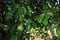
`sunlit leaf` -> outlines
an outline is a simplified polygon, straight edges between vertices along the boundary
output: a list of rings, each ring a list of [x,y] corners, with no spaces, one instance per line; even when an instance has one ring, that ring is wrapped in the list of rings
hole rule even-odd
[[[43,26],[44,25],[47,25],[48,24],[48,20],[44,18],[42,21]]]
[[[39,23],[41,23],[44,17],[44,14],[42,14],[39,16],[38,17],[37,19]]]

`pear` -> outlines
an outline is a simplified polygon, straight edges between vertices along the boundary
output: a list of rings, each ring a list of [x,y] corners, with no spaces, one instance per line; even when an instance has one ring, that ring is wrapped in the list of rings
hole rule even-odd
[[[19,24],[21,25],[18,25],[17,29],[19,30],[17,31],[23,31],[24,29],[23,25]]]

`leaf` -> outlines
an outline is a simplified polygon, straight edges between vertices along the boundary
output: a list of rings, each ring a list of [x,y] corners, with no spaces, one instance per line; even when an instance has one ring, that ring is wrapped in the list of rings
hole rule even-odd
[[[38,26],[37,25],[33,20],[32,25],[34,28]]]
[[[25,4],[29,5],[29,0],[25,0]]]
[[[25,26],[27,31],[29,31],[31,27],[30,21],[29,20],[25,20]]]
[[[56,29],[56,32],[59,37],[60,37],[60,29]]]
[[[18,11],[19,15],[22,15],[26,14],[26,10],[24,6],[22,6],[18,8]]]
[[[13,16],[13,12],[12,11],[8,11],[6,14],[6,21],[10,20],[10,18],[11,20]]]
[[[44,19],[42,20],[42,24],[45,25],[49,24],[48,23],[48,19],[50,18],[50,16],[46,14]]]
[[[29,32],[34,34],[35,33],[35,29],[33,28],[32,28],[29,30],[31,31]]]
[[[30,15],[31,17],[32,12],[32,8],[29,6],[27,6],[28,15]]]
[[[46,18],[48,20],[50,17],[47,13],[45,16],[45,20]]]
[[[15,6],[15,8],[19,8],[21,6],[17,3]]]
[[[42,21],[43,26],[44,25],[47,25],[48,24],[48,20],[44,18]]]
[[[59,24],[51,24],[50,28],[51,30],[59,26],[57,25]]]
[[[44,5],[44,9],[46,10],[43,11],[47,11],[48,10],[48,6],[46,5]]]
[[[28,23],[26,29],[27,30],[29,31],[31,27],[30,23],[29,25]]]
[[[52,23],[56,24],[57,22],[57,20],[55,18],[51,18],[50,22],[51,20],[51,24]]]
[[[39,16],[38,17],[37,19],[39,23],[41,23],[44,17],[44,14],[42,14]]]
[[[18,40],[18,36],[16,35],[12,35],[9,40]]]
[[[45,39],[48,35],[48,33],[42,33],[42,34],[41,38]]]
[[[18,8],[18,11],[16,17],[20,22],[23,22],[24,18],[24,14],[26,14],[26,10],[24,6],[22,6]]]
[[[49,5],[44,5],[43,9],[44,7],[44,13],[47,14],[51,13],[51,11],[48,6]]]
[[[23,22],[24,18],[24,15],[20,15],[19,18],[18,18],[20,22]]]
[[[16,25],[11,24],[9,27],[10,27],[9,30],[12,35],[14,33],[16,29]]]

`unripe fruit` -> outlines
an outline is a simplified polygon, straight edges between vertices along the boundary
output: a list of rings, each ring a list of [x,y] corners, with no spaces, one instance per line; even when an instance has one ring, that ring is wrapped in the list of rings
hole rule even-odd
[[[18,31],[22,32],[24,29],[23,25],[21,23],[20,26],[19,24],[17,28],[18,30]]]

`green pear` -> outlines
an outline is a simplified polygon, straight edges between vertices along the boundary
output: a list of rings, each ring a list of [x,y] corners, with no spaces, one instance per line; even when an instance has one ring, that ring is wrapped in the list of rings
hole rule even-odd
[[[18,25],[17,29],[19,30],[17,31],[23,31],[24,29],[23,25],[19,24],[21,25]]]

